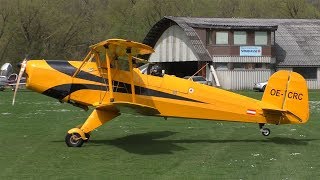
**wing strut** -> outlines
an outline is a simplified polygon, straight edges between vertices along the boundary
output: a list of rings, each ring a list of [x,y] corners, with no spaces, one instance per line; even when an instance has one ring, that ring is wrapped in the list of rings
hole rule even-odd
[[[93,59],[94,55],[92,52],[92,50],[90,50],[90,51],[84,59],[80,66],[73,75],[72,78],[73,78],[80,72],[82,67],[86,64],[87,61],[91,61]]]
[[[133,70],[132,59],[131,48],[127,48],[126,50],[128,55],[128,60],[130,72],[130,80],[131,86],[132,98],[132,102],[134,103],[136,102],[135,95],[134,79],[133,78]]]
[[[107,66],[108,82],[108,88],[110,95],[110,102],[114,102],[113,87],[112,82],[111,69],[110,62],[111,64],[110,59],[108,52],[106,52],[106,62]]]

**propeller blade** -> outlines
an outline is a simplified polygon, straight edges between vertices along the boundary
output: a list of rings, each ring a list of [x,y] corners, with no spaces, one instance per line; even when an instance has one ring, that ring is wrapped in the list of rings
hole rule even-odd
[[[25,58],[21,64],[21,67],[18,77],[16,84],[13,98],[12,105],[13,106],[15,102],[16,94],[19,87],[20,80],[24,72],[26,67],[27,59]]]

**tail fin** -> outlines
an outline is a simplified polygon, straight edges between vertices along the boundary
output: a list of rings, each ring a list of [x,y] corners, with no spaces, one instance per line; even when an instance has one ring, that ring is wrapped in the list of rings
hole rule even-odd
[[[270,110],[283,111],[288,120],[292,123],[304,123],[308,121],[309,117],[309,111],[308,92],[307,85],[305,80],[299,73],[281,70],[273,74],[270,78],[262,98],[262,101],[266,106],[263,110]],[[269,107],[268,105],[273,105]]]

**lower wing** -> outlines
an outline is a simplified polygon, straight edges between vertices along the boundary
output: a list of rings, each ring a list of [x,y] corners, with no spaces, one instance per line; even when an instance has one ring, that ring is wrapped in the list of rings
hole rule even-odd
[[[141,104],[128,102],[124,102],[118,101],[119,102],[114,102],[107,104],[100,104],[94,105],[96,109],[103,110],[113,111],[117,111],[121,113],[134,114],[134,115],[138,114],[150,116],[155,115],[159,115],[160,113],[157,109],[152,107]]]

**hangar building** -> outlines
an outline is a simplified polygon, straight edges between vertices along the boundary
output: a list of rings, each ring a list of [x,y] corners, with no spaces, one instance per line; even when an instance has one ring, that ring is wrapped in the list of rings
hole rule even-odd
[[[155,48],[155,53],[149,57],[149,62],[159,63],[167,73],[181,77],[192,75],[195,73],[204,77],[215,85],[220,86],[225,89],[237,90],[244,89],[252,89],[254,83],[265,81],[277,70],[282,69],[292,70],[301,73],[307,80],[309,89],[320,89],[320,20],[273,19],[248,19],[226,18],[205,18],[173,17],[169,17],[165,17],[159,21],[150,29],[143,42]],[[202,68],[198,73],[196,72]]]

